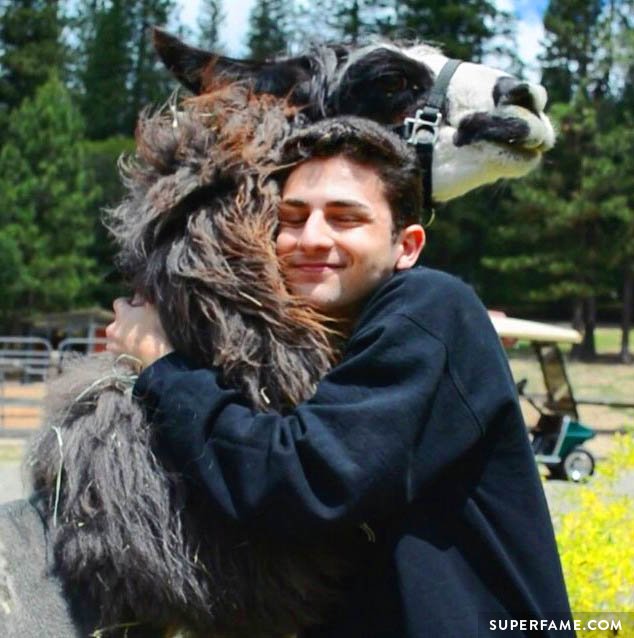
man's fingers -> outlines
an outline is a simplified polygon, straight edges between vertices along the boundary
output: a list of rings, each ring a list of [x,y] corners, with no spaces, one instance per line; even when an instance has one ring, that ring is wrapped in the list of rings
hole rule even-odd
[[[113,300],[113,308],[115,312],[115,320],[106,327],[107,346],[107,352],[120,354],[124,353],[137,357],[147,366],[158,358],[173,350],[165,335],[155,306],[149,303],[138,293],[131,299],[121,297]]]
[[[121,351],[120,345],[118,342],[118,334],[116,322],[112,322],[105,328],[105,333],[107,340],[105,349],[109,352],[117,354]]]

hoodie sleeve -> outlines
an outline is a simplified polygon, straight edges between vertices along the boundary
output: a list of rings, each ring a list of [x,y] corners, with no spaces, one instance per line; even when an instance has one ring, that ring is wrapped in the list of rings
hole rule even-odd
[[[143,401],[156,431],[159,450],[208,496],[210,509],[236,520],[280,532],[305,533],[343,522],[355,523],[392,513],[417,497],[431,479],[471,448],[482,435],[482,424],[471,406],[468,394],[453,370],[446,342],[402,312],[387,312],[383,302],[368,312],[351,338],[343,360],[319,383],[315,395],[288,414],[259,413],[250,408],[235,390],[222,386],[218,370],[194,368],[175,352],[159,360],[142,373],[135,387],[135,395]]]

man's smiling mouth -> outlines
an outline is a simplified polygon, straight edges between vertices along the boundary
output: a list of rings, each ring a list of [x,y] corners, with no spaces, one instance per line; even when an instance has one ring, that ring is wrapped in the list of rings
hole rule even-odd
[[[343,264],[337,264],[322,262],[300,262],[302,263],[291,264],[291,268],[303,271],[312,272],[316,272],[324,270],[339,269],[344,267]]]

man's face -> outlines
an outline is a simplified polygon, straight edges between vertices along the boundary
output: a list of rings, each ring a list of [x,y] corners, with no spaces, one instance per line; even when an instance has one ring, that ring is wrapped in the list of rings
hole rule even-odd
[[[391,210],[383,192],[383,185],[376,170],[340,156],[326,158],[315,158],[300,164],[289,176],[284,187],[279,212],[279,230],[276,246],[289,287],[293,293],[306,299],[312,307],[334,317],[354,318],[366,297],[399,267],[399,259],[403,253],[402,240],[393,238]]]

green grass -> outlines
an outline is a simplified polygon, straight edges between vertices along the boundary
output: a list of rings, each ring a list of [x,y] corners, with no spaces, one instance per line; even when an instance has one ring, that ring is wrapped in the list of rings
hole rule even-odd
[[[617,354],[620,352],[621,340],[621,330],[617,327],[603,327],[596,329],[595,334],[596,349],[599,354]],[[633,351],[634,349],[634,335],[632,335],[632,331],[630,331],[630,346]]]

